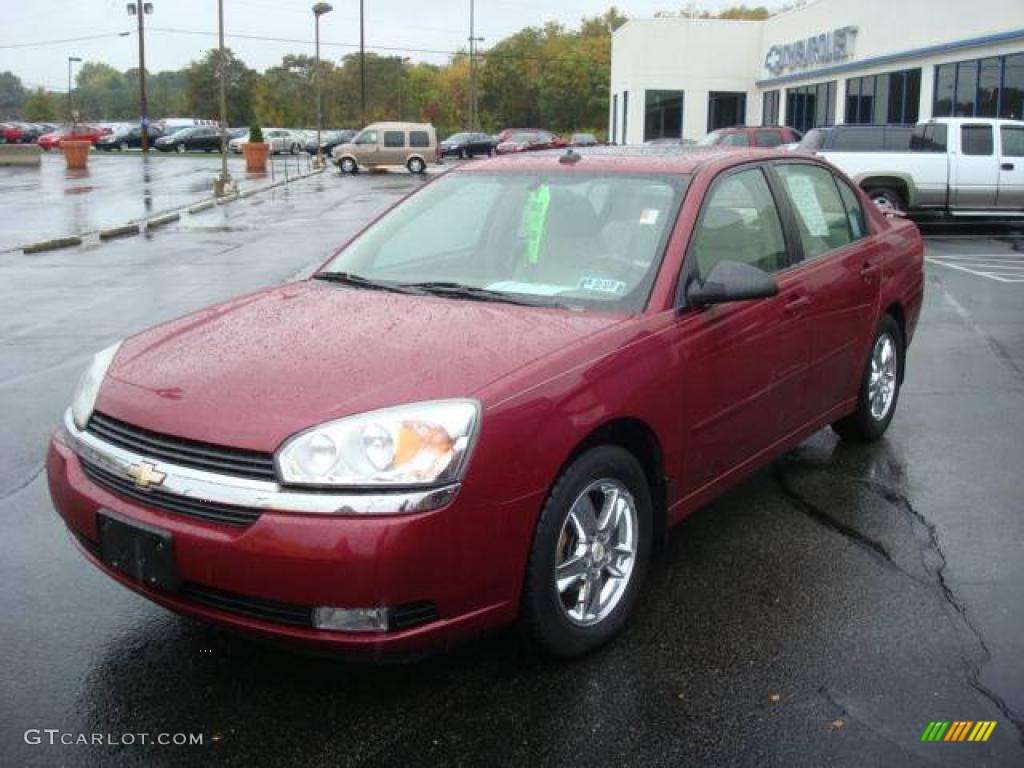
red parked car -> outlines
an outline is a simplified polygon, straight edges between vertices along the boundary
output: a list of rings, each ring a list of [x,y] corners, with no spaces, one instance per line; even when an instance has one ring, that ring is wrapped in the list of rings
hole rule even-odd
[[[372,655],[451,642],[516,620],[543,649],[563,657],[584,653],[609,639],[624,625],[636,603],[653,548],[673,524],[816,431],[830,425],[844,438],[874,441],[890,426],[922,301],[924,247],[914,223],[882,213],[843,175],[818,158],[765,151],[716,151],[645,156],[621,150],[582,156],[547,154],[470,163],[433,180],[357,234],[308,281],[267,288],[135,335],[99,353],[82,378],[47,455],[52,500],[86,558],[118,582],[171,609],[259,635]]]
[[[505,154],[526,151],[563,148],[568,146],[568,141],[548,131],[536,131],[534,132],[524,132],[512,134],[508,139],[498,143],[495,149],[497,154]]]
[[[110,133],[109,129],[83,124],[71,126],[65,126],[58,130],[41,136],[38,141],[38,145],[44,150],[59,148],[63,140],[88,141],[94,145],[101,138]]]
[[[799,142],[803,136],[800,132],[788,127],[778,126],[759,126],[753,127],[738,126],[712,131],[698,141],[698,146],[749,147],[760,147],[769,148]]]
[[[24,135],[24,131],[21,126],[13,123],[6,123],[0,122],[0,143],[6,143],[10,144],[21,143]]]

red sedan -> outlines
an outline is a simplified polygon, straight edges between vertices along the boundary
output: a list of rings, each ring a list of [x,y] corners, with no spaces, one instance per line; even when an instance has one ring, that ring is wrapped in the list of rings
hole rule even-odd
[[[548,131],[534,131],[511,134],[506,140],[499,141],[496,147],[496,154],[506,154],[525,151],[565,148],[569,144],[566,140]]]
[[[623,150],[584,155],[551,153],[473,163],[436,178],[354,236],[308,281],[269,288],[140,333],[99,353],[83,376],[46,459],[53,503],[85,556],[114,580],[171,609],[259,635],[371,655],[444,644],[517,620],[526,634],[552,655],[573,656],[597,647],[621,629],[636,605],[653,546],[669,527],[824,426],[851,440],[874,441],[890,427],[922,301],[924,248],[915,224],[882,213],[842,174],[818,158],[749,150],[646,156]],[[480,225],[467,229],[422,227],[454,207]]]
[[[102,137],[111,132],[107,129],[89,125],[81,124],[72,126],[66,126],[56,131],[41,136],[38,141],[38,145],[44,150],[48,150],[60,147],[62,140],[87,141],[94,145]]]

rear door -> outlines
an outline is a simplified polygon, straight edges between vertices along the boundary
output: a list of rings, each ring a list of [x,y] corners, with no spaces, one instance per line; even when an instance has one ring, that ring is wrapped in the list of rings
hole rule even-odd
[[[683,473],[689,493],[741,469],[798,427],[804,393],[808,351],[803,288],[786,275],[791,256],[777,202],[763,168],[759,164],[724,173],[710,186],[689,246],[682,281],[703,280],[720,260],[740,261],[779,276],[780,294],[766,299],[728,303],[684,312],[679,316],[678,352],[685,361],[680,407],[687,409],[689,451]]]
[[[1004,124],[999,126],[999,158],[1000,164],[997,206],[1005,210],[1024,210],[1024,125],[1014,125]]]
[[[383,130],[382,147],[380,162],[383,164],[400,165],[404,165],[406,161],[407,149],[406,131],[401,129]]]
[[[952,172],[952,207],[959,209],[978,209],[995,207],[999,181],[999,164],[995,149],[995,140],[993,126],[988,123],[962,123],[959,128],[960,134],[960,150],[954,161]]]
[[[806,315],[809,349],[806,391],[800,418],[801,424],[807,424],[831,413],[856,395],[866,349],[871,336],[879,294],[881,246],[870,236],[859,198],[849,186],[825,167],[809,163],[786,162],[775,164],[773,171],[789,208],[789,219],[799,241],[800,260],[791,275],[800,294],[807,298]]]

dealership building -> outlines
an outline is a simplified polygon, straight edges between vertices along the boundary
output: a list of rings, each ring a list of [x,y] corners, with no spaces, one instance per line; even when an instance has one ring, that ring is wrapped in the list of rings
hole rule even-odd
[[[800,130],[843,123],[904,124],[941,116],[1005,117],[1021,120],[1024,107],[1024,0],[817,0],[762,21],[739,21],[677,17],[629,20],[612,37],[609,138],[618,143],[634,144],[658,138],[677,137],[696,140],[713,129],[735,125],[787,125]]]

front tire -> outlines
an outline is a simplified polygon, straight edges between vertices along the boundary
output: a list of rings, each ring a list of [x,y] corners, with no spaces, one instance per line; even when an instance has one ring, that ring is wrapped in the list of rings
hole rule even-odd
[[[178,153],[182,153],[182,154],[186,152],[186,148],[184,144],[179,144],[175,146]]]
[[[343,157],[339,163],[339,167],[342,173],[349,174],[354,174],[358,172],[358,166],[354,159],[349,157]]]
[[[888,187],[875,187],[866,191],[870,198],[878,207],[884,211],[888,210],[905,211],[907,205],[901,193],[895,189]]]
[[[868,359],[862,375],[856,412],[834,423],[831,427],[842,439],[859,442],[869,442],[879,440],[887,429],[894,415],[904,371],[905,347],[901,329],[892,315],[886,314],[880,322],[872,341]]]
[[[526,636],[547,653],[565,658],[583,655],[608,641],[623,628],[637,601],[650,556],[653,520],[651,495],[643,468],[629,452],[617,446],[597,446],[577,458],[556,482],[539,516],[524,581],[521,624]]]

